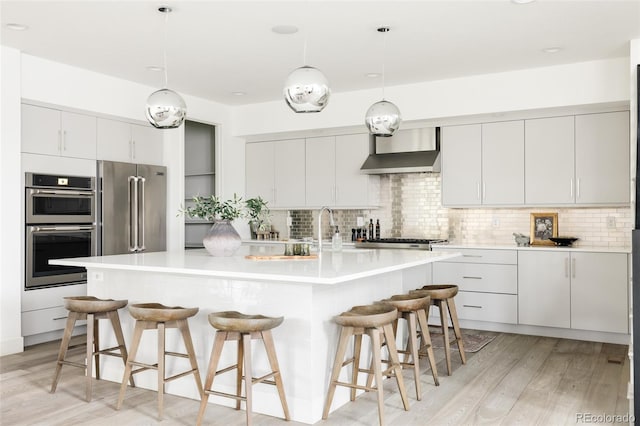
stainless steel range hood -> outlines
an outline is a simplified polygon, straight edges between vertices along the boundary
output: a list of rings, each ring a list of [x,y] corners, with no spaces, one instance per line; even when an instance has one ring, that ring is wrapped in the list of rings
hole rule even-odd
[[[440,172],[440,153],[439,128],[426,128],[399,130],[392,137],[377,137],[371,136],[370,143],[370,154],[361,167],[361,173],[370,174],[404,173],[417,172]]]

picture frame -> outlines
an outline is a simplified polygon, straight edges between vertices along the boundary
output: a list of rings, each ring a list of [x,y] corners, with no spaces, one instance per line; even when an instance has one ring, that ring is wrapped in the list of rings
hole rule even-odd
[[[530,220],[531,225],[530,236],[531,234],[530,241],[531,245],[555,245],[549,238],[558,236],[558,213],[530,213]]]

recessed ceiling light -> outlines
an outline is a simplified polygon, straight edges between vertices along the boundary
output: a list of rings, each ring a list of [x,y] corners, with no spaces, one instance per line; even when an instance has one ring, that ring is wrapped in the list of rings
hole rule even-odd
[[[381,76],[381,74],[379,73],[367,73],[366,76],[370,78],[377,78]]]
[[[271,31],[278,34],[293,34],[298,32],[298,27],[297,27],[293,25],[277,25],[273,27],[272,27]]]
[[[159,66],[148,66],[145,68],[149,71],[158,72],[164,71],[164,68]]]
[[[512,3],[517,4],[528,4],[533,2],[536,0],[511,0]]]
[[[557,53],[561,51],[563,49],[559,47],[549,47],[543,49],[543,52],[548,53]]]
[[[30,28],[26,25],[15,23],[8,23],[7,25],[6,23],[6,28],[16,31],[24,31]]]
[[[246,93],[241,91],[236,91],[231,93],[234,95],[237,96],[242,96],[246,95]]]

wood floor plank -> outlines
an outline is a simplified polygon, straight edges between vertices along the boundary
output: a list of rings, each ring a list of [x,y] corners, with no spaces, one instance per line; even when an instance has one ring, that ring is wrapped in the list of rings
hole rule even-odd
[[[453,376],[446,376],[443,349],[436,350],[441,386],[435,387],[425,359],[421,360],[422,402],[409,392],[411,409],[404,411],[394,379],[384,381],[386,419],[388,425],[417,426],[452,424],[483,424],[524,425],[575,424],[576,411],[583,410],[594,414],[625,415],[629,407],[626,395],[629,378],[629,362],[626,356],[627,346],[489,332],[479,332],[496,336],[495,340],[477,353],[467,353],[467,364],[462,366],[456,352],[452,352]],[[15,426],[27,425],[66,426],[78,425],[107,426],[150,425],[161,424],[157,420],[157,393],[146,389],[129,388],[122,410],[114,410],[120,384],[94,380],[93,401],[87,404],[84,399],[84,378],[82,369],[64,368],[56,394],[48,393],[60,341],[31,346],[24,353],[0,357],[0,424]],[[330,414],[329,419],[317,423],[322,426],[368,426],[377,423],[378,417],[375,395],[365,394]],[[166,394],[164,426],[194,425],[200,401]],[[209,424],[245,425],[244,411],[213,405]],[[254,414],[254,423],[261,426],[300,425],[280,418]],[[413,386],[413,373],[407,369],[403,374],[408,388]],[[607,362],[611,358],[620,359],[622,354],[623,364]],[[81,362],[84,356],[81,350],[73,359]],[[76,340],[82,343],[85,336],[76,336]]]

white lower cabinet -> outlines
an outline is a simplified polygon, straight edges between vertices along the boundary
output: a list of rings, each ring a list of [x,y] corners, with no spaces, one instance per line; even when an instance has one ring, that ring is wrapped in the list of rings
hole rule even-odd
[[[462,252],[462,256],[441,262],[436,262],[433,266],[433,284],[456,284],[459,288],[459,292],[455,299],[459,319],[516,324],[518,319],[517,310],[517,293],[518,289],[517,276],[517,254],[516,250],[470,249],[453,249],[434,248],[434,251],[453,251]]]
[[[624,253],[575,252],[565,251],[531,251],[519,251],[518,263],[519,299],[519,320],[520,324],[568,328],[583,330],[618,333],[628,333],[628,255]]]
[[[58,330],[63,330],[66,325],[66,319],[68,315],[68,311],[64,308],[64,297],[79,296],[87,296],[86,284],[73,285],[23,291],[21,303],[21,322],[22,336],[26,337]],[[85,324],[85,321],[78,321],[76,326]]]

